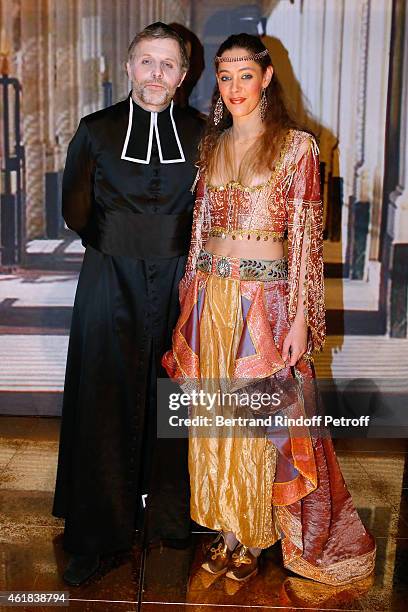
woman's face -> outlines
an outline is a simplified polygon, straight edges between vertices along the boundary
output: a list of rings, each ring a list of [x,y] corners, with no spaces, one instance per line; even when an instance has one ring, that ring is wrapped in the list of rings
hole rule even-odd
[[[245,61],[221,62],[218,63],[217,79],[220,93],[224,103],[233,116],[239,117],[249,115],[258,106],[263,88],[267,87],[272,77],[273,70],[271,65],[263,72],[261,66],[253,60],[243,60]],[[239,57],[252,54],[244,48],[234,48],[223,53],[221,57]]]

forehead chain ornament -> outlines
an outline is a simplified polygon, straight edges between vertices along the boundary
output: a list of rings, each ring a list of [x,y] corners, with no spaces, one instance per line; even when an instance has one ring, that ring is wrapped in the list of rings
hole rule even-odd
[[[224,57],[222,56],[215,56],[214,61],[216,62],[214,63],[229,62],[236,62],[241,61],[256,60],[261,58],[265,56],[269,53],[267,49],[264,49],[264,50],[260,52],[255,54],[235,57],[231,56]]]

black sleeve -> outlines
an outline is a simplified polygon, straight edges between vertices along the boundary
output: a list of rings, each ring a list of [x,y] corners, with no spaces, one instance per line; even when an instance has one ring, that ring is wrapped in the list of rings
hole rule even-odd
[[[67,156],[63,177],[62,190],[62,215],[66,222],[67,226],[76,232],[83,238],[85,238],[85,229],[90,218],[92,201],[93,175],[93,169],[94,165],[91,148],[91,141],[88,129],[84,121],[81,119],[77,130],[68,147]]]

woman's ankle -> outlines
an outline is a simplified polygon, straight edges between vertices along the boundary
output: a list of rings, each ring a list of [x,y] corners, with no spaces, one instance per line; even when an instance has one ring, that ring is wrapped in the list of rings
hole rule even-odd
[[[233,532],[224,532],[223,530],[223,536],[229,550],[232,551],[237,547],[238,541]]]

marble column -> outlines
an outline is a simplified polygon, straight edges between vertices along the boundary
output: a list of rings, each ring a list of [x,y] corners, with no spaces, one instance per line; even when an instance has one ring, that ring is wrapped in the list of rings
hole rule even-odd
[[[45,70],[46,66],[46,2],[42,0],[21,0],[21,77],[23,88],[22,110],[23,122],[23,137],[25,146],[26,160],[26,226],[28,239],[43,236],[45,229],[45,194],[44,177],[46,166],[45,119],[46,93],[44,86],[46,78]]]
[[[99,2],[96,0],[78,0],[78,76],[79,107],[82,116],[103,108],[103,95],[101,71],[101,15],[99,11]]]
[[[49,111],[50,139],[50,145],[54,151],[54,164],[52,170],[58,171],[64,166],[67,146],[77,126],[79,119],[78,112],[79,84],[77,80],[77,57],[78,47],[76,39],[77,29],[77,20],[76,3],[71,0],[49,0],[49,16],[50,26],[48,31],[49,43],[49,58],[50,68],[54,77],[50,87],[50,93],[52,100]]]
[[[341,252],[332,244],[325,245],[328,261],[342,261],[348,263],[351,276],[378,283],[379,251],[378,236],[381,216],[387,97],[387,88],[392,2],[388,0],[379,3],[372,0],[307,0],[292,2],[282,0],[273,9],[267,21],[267,34],[280,42],[287,53],[287,63],[290,67],[282,76],[283,82],[289,73],[288,94],[294,103],[300,121],[304,120],[317,134],[320,140],[321,158],[326,165],[326,176],[341,177],[343,184],[343,204],[341,208]],[[332,206],[331,195],[325,189],[326,208]],[[361,231],[355,233],[356,221],[362,225]]]

